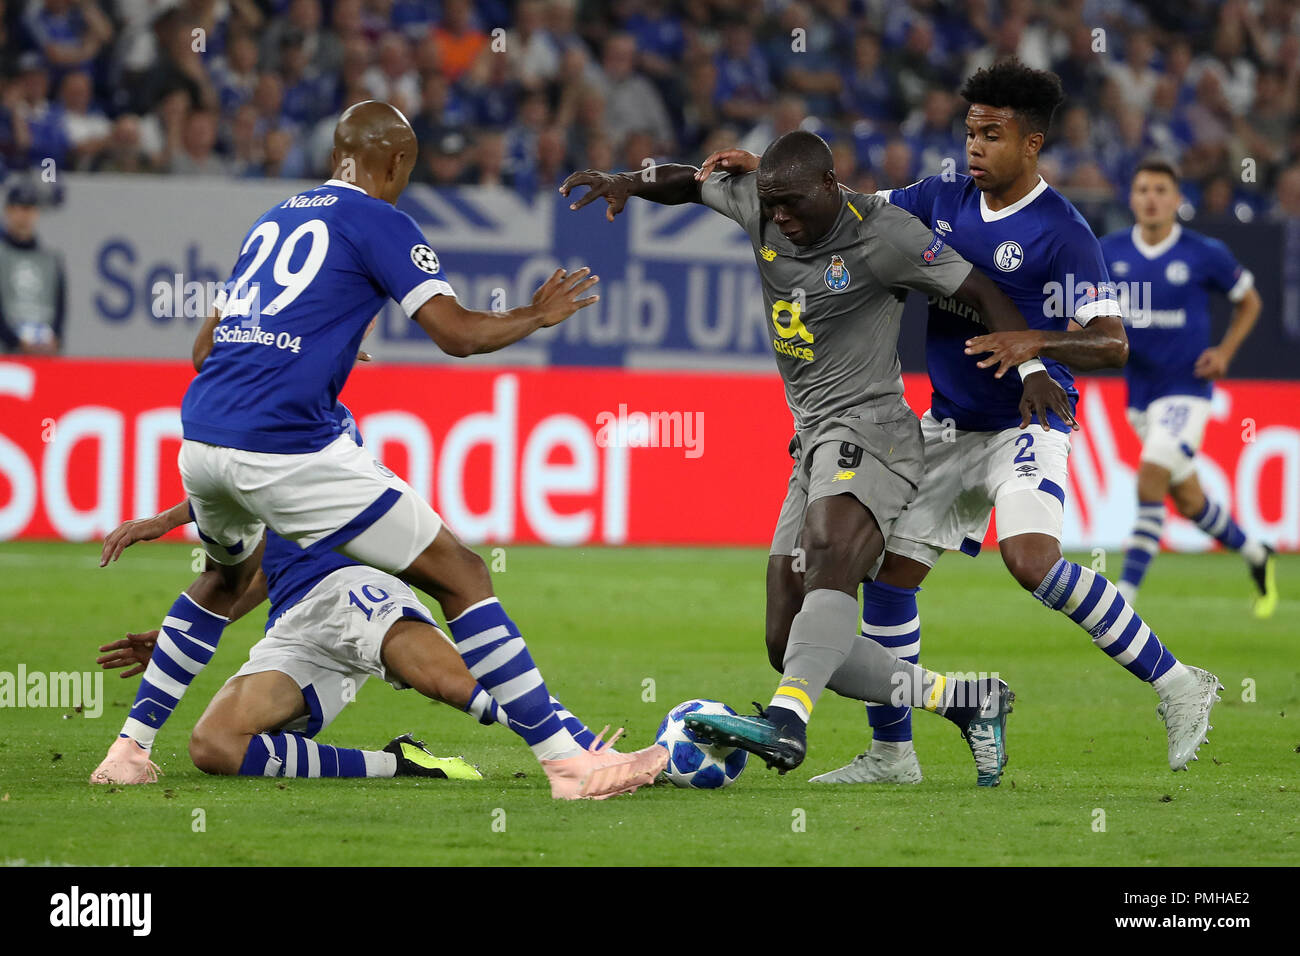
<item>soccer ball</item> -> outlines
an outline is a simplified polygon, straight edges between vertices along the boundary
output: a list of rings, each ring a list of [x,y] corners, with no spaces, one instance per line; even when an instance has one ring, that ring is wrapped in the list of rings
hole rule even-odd
[[[679,704],[670,711],[659,726],[655,742],[668,750],[669,760],[663,774],[670,782],[681,788],[717,789],[731,785],[741,773],[746,765],[748,753],[738,748],[711,745],[700,740],[684,723],[685,716],[692,713],[717,714],[736,714],[731,708],[721,702],[703,699],[695,699]]]

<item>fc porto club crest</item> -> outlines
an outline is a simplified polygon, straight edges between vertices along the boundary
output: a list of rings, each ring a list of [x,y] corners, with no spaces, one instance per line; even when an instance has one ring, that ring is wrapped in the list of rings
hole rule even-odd
[[[1019,244],[1013,241],[1007,241],[1000,244],[995,251],[993,259],[995,265],[1000,271],[1009,272],[1016,270],[1022,262],[1024,257],[1023,251]]]
[[[824,274],[824,280],[828,289],[834,292],[844,291],[849,285],[851,276],[842,258],[838,255],[832,255],[830,263]]]

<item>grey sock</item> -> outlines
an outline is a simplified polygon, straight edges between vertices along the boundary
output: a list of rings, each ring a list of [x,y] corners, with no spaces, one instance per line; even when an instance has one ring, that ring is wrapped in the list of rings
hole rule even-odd
[[[859,608],[857,598],[836,590],[819,589],[806,594],[800,611],[793,620],[785,654],[783,677],[772,704],[794,710],[805,722],[831,675],[842,665],[854,640]]]
[[[897,658],[879,643],[866,637],[854,636],[848,655],[827,683],[828,688],[840,695],[854,699],[898,706],[908,706],[936,710],[932,700],[937,675],[917,665]],[[941,714],[946,700],[941,700],[937,709]]]

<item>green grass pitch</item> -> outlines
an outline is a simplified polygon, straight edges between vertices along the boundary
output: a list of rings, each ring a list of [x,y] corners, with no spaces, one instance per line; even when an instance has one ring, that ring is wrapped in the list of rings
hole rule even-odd
[[[1278,576],[1285,598],[1272,621],[1257,623],[1248,614],[1249,582],[1236,555],[1161,555],[1140,598],[1143,615],[1182,659],[1216,671],[1226,686],[1208,746],[1187,774],[1171,774],[1154,694],[1095,649],[1078,629],[1019,590],[993,554],[974,559],[952,554],[940,564],[921,596],[925,663],[941,671],[999,671],[1019,695],[1008,728],[1010,763],[1000,789],[979,791],[968,750],[951,724],[928,714],[914,717],[925,782],[905,787],[822,787],[806,779],[840,765],[864,748],[868,733],[862,706],[827,693],[816,710],[806,764],[784,778],[752,762],[735,786],[720,792],[681,791],[665,784],[606,802],[555,803],[532,756],[504,727],[483,728],[463,714],[372,680],[321,740],[374,749],[410,729],[439,752],[466,755],[486,773],[483,782],[213,778],[194,770],[184,750],[188,732],[215,690],[241,664],[265,621],[258,612],[233,627],[157,743],[154,756],[166,775],[154,786],[109,789],[88,786],[87,778],[120,726],[137,684],[106,674],[104,715],[96,719],[53,708],[0,709],[0,861],[88,865],[784,864],[789,865],[1280,865],[1300,860],[1300,556],[1283,557]],[[762,648],[764,552],[720,549],[558,549],[510,547],[495,582],[505,605],[520,625],[553,691],[590,724],[626,725],[630,742],[646,746],[666,710],[684,699],[713,696],[746,711],[750,700],[767,701],[776,683]],[[128,631],[155,628],[175,595],[192,577],[190,548],[179,545],[136,546],[110,570],[96,569],[97,545],[0,544],[0,671],[93,671],[97,646]]]

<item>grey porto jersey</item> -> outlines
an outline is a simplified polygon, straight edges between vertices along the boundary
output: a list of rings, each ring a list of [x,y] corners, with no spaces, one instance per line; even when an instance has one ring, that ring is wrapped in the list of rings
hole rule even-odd
[[[951,296],[968,274],[972,265],[943,243],[919,219],[876,196],[841,190],[843,205],[831,230],[818,243],[798,247],[762,216],[756,187],[757,173],[734,175],[714,172],[700,188],[704,204],[741,224],[750,238],[760,274],[772,345],[797,430],[803,431],[845,414],[877,422],[894,421],[910,412],[905,404],[897,348],[899,321],[908,288],[933,296]]]

